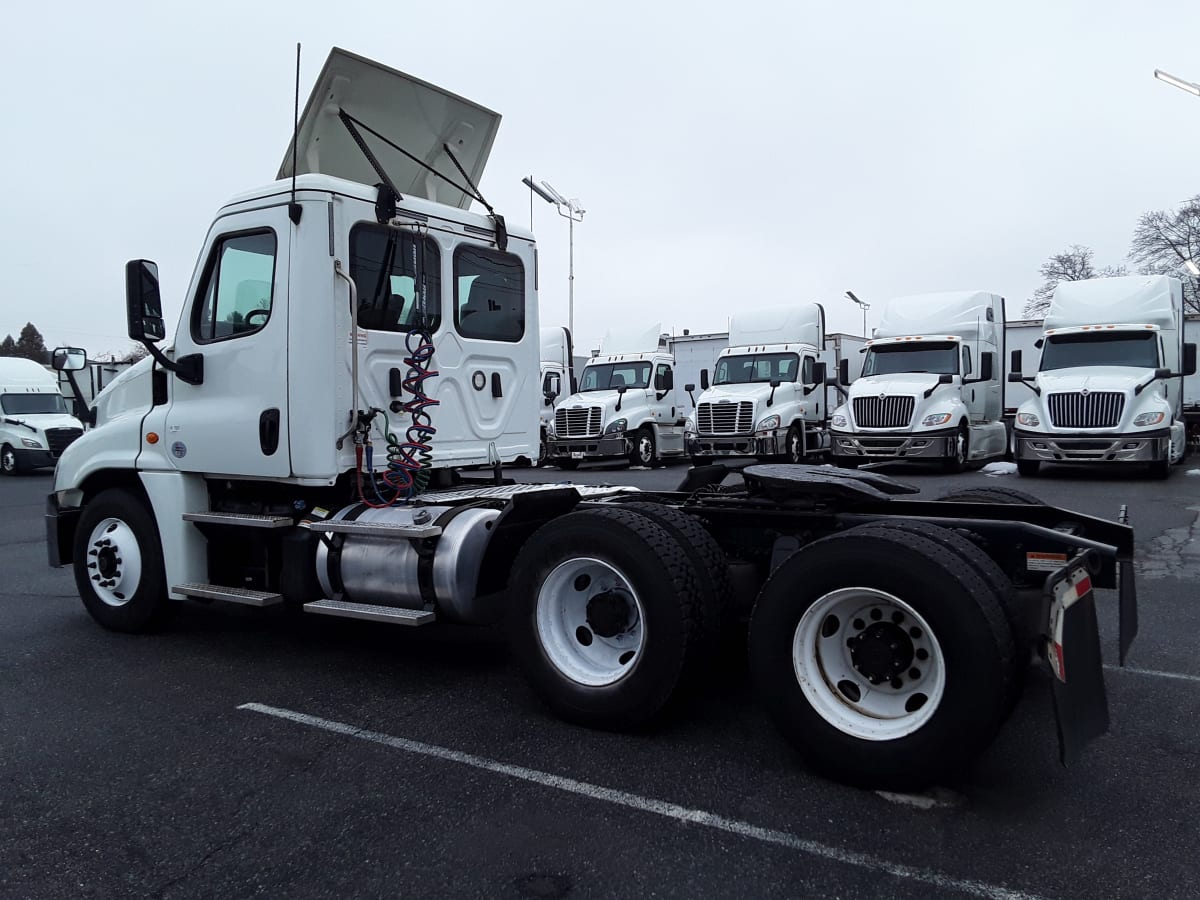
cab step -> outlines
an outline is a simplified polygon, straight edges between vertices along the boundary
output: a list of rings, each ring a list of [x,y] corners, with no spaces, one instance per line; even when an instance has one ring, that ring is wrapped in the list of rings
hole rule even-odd
[[[311,531],[334,534],[369,535],[383,537],[414,538],[419,539],[439,536],[442,532],[441,526],[432,525],[414,525],[336,520],[337,521],[323,521],[303,522],[300,526]]]
[[[288,527],[293,526],[293,521],[290,517],[243,513],[206,512],[183,512],[182,520],[200,523],[270,529]]]
[[[277,605],[283,602],[283,596],[278,593],[199,583],[187,583],[171,587],[172,592],[199,599],[222,600],[257,607],[264,607]]]
[[[306,612],[413,626],[432,624],[436,618],[435,613],[430,611],[326,599],[304,604],[303,608]]]

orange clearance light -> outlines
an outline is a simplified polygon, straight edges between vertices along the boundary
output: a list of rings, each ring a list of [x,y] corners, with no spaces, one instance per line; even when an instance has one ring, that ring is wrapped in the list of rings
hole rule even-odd
[[[159,435],[154,432],[148,432],[146,435],[146,439],[147,443],[153,445],[157,443],[159,439]]]

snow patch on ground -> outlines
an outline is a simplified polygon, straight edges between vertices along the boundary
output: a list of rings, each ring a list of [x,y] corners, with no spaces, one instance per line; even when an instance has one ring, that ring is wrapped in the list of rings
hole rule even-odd
[[[1017,470],[1017,463],[1009,462],[993,462],[984,466],[981,471],[985,474],[991,477],[1016,474]]]
[[[1200,475],[1200,469],[1187,470],[1186,474],[1190,476]]]
[[[953,808],[963,805],[966,799],[964,796],[944,787],[935,787],[927,791],[916,793],[899,793],[880,790],[876,791],[877,795],[890,802],[897,804],[910,806],[926,810],[940,808]]]

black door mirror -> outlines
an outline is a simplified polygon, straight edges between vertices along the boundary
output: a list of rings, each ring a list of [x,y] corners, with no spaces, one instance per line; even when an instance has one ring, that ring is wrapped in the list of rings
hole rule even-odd
[[[701,390],[707,390],[710,386],[708,370],[703,368],[700,373],[700,380]]]
[[[1021,381],[1020,375],[1022,370],[1022,351],[1018,349],[1013,349],[1010,355],[1010,381]],[[1012,374],[1018,376],[1016,379],[1012,378]]]
[[[654,387],[655,391],[661,392],[665,390],[666,377],[664,372],[656,372],[654,376]]]
[[[1185,376],[1191,376],[1195,374],[1197,370],[1197,361],[1196,357],[1197,345],[1194,343],[1185,343],[1183,349],[1183,359],[1182,374]]]
[[[980,363],[980,370],[978,380],[984,382],[993,380],[994,374],[994,354],[990,352],[985,352],[980,355],[979,365]]]
[[[617,393],[623,395],[627,391],[627,387],[623,381],[621,381],[616,385],[616,389]]]
[[[844,387],[849,386],[850,382],[849,371],[849,359],[843,358],[839,361],[838,368],[838,381],[840,385]]]
[[[165,325],[162,314],[158,269],[156,264],[147,260],[132,260],[126,264],[126,281],[128,337],[142,343],[155,343],[165,338]]]
[[[663,390],[669,391],[674,389],[673,376],[673,369],[667,369],[664,374],[663,384],[664,384]]]
[[[86,351],[80,348],[60,347],[54,350],[52,354],[52,367],[59,371],[79,371],[86,367]]]
[[[811,385],[822,385],[826,381],[827,375],[827,366],[825,362],[819,361],[814,363]]]

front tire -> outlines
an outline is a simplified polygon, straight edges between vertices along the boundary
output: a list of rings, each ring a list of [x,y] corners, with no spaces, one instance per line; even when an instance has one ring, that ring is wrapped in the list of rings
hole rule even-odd
[[[962,473],[967,467],[969,456],[969,431],[964,421],[959,427],[956,438],[954,452],[943,461],[943,469],[950,473]]]
[[[124,489],[114,488],[101,492],[85,506],[79,520],[73,548],[74,572],[77,588],[86,609],[99,624],[112,630],[135,633],[154,630],[166,622],[176,606],[167,598],[164,564],[159,535],[151,513],[137,496]]]
[[[804,439],[800,429],[794,425],[788,429],[785,438],[785,450],[782,456],[782,462],[793,464],[798,464],[804,462]]]
[[[591,727],[620,730],[639,726],[660,713],[701,654],[703,633],[697,573],[675,535],[641,514],[615,507],[589,509],[568,514],[546,524],[528,539],[514,562],[508,628],[512,649],[531,687],[560,718]]]
[[[1014,650],[1013,635],[994,592],[970,563],[949,547],[914,532],[873,526],[853,529],[811,543],[789,557],[769,578],[759,595],[751,621],[750,662],[754,684],[776,725],[815,768],[839,780],[871,788],[914,789],[952,777],[989,743],[1004,718],[1011,695]]]
[[[629,453],[629,463],[631,467],[652,467],[658,460],[654,435],[651,428],[644,426],[636,430],[631,440],[631,447]]]
[[[12,447],[7,444],[0,448],[0,472],[7,476],[15,476],[23,473],[25,469]]]
[[[1037,477],[1041,465],[1039,460],[1017,459],[1017,473],[1023,477]]]

